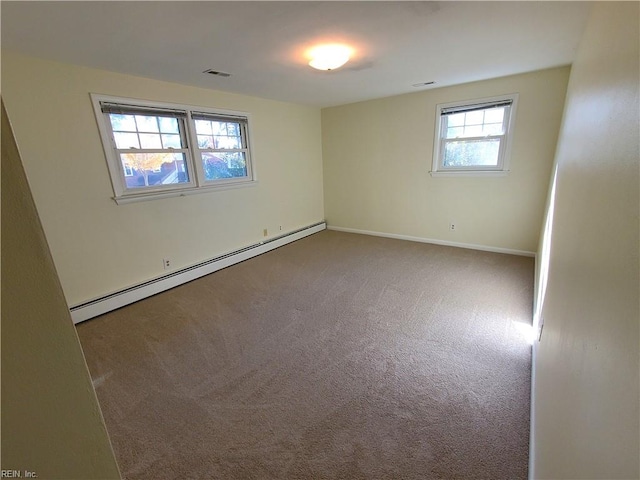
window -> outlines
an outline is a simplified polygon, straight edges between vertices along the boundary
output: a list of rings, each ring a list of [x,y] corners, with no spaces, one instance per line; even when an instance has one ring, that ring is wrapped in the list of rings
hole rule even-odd
[[[247,160],[248,150],[246,142],[246,130],[247,124],[246,119],[225,117],[198,112],[191,115],[194,121],[200,160],[203,166],[204,178],[205,182],[213,182],[227,178],[243,178],[247,176]]]
[[[473,101],[442,104],[437,105],[436,138],[434,144],[432,175],[468,174],[477,175],[494,175],[507,173],[511,139],[513,132],[513,122],[517,101],[517,94],[511,95]]]
[[[249,118],[246,113],[210,110],[198,107],[164,104],[97,95],[91,95],[106,156],[114,192],[114,199],[119,203],[144,199],[200,192],[215,188],[247,185],[255,181],[250,153],[248,132]]]

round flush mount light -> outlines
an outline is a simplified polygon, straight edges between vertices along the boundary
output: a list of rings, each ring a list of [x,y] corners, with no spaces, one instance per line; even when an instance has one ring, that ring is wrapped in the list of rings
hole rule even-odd
[[[344,45],[336,44],[330,44],[326,45],[320,45],[312,48],[307,52],[307,56],[310,58],[309,65],[315,69],[327,71],[337,69],[346,63],[349,59],[352,52],[351,48]]]

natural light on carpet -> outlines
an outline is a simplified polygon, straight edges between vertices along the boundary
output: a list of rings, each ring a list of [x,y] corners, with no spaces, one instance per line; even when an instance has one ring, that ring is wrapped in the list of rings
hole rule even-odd
[[[522,322],[514,321],[512,322],[515,327],[522,335],[526,341],[529,345],[533,345],[536,336],[534,327],[532,325]]]

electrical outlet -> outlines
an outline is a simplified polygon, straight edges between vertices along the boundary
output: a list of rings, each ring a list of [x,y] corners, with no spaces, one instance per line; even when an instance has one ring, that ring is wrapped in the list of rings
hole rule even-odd
[[[268,229],[265,228],[263,231],[263,236],[266,237],[268,236]]]
[[[449,229],[450,231],[454,231],[456,230],[456,226],[455,221],[454,223],[453,221],[449,223]]]
[[[282,231],[282,227],[280,224],[279,229],[281,231]]]
[[[163,261],[163,266],[165,270],[170,269],[171,267],[171,260],[167,258],[164,258]]]

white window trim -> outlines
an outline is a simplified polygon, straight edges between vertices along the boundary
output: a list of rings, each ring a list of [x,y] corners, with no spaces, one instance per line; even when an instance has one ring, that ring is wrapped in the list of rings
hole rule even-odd
[[[114,195],[113,198],[116,203],[123,204],[160,198],[174,197],[253,186],[257,184],[257,178],[250,133],[252,120],[251,113],[199,106],[136,99],[91,93],[90,95],[107,163]],[[112,137],[106,114],[102,112],[101,102],[120,104],[134,107],[168,109],[187,112],[184,121],[186,148],[175,150],[185,152],[185,161],[190,175],[188,183],[146,188],[134,191],[126,187],[125,174]],[[202,112],[227,117],[240,117],[246,119],[246,127],[242,130],[246,144],[246,160],[247,176],[210,181],[206,181],[200,157],[195,128],[191,116],[191,112]]]
[[[513,141],[515,120],[519,95],[517,92],[511,94],[438,104],[436,106],[435,132],[434,139],[434,146],[432,162],[432,169],[430,173],[432,177],[458,177],[462,176],[471,177],[496,177],[508,175],[511,156],[511,150]],[[497,167],[488,167],[478,166],[447,168],[442,166],[442,147],[443,143],[442,122],[442,110],[449,108],[468,106],[486,103],[505,101],[506,100],[511,100],[511,104],[509,114],[509,120],[507,124],[505,133],[503,134],[505,141],[501,143],[501,151]]]
[[[246,152],[247,163],[246,161],[247,174],[246,178],[237,178],[219,179],[212,181],[207,181],[205,175],[203,165],[201,161],[196,161],[197,176],[201,181],[201,186],[206,187],[212,187],[216,188],[234,186],[238,184],[245,184],[250,181],[246,179],[251,178],[255,179],[253,164],[251,160],[251,148],[249,142],[249,117],[246,113],[223,110],[218,110],[204,109],[197,107],[192,107],[188,114],[189,120],[193,121],[192,114],[200,112],[231,117],[236,116],[242,117],[247,119],[246,125],[239,125],[243,132],[243,138],[246,144],[245,148],[239,150]],[[224,151],[224,149],[200,149],[197,145],[197,135],[195,128],[189,130],[191,144],[196,146],[196,150],[209,152]],[[238,151],[238,149],[228,150],[229,151]]]

